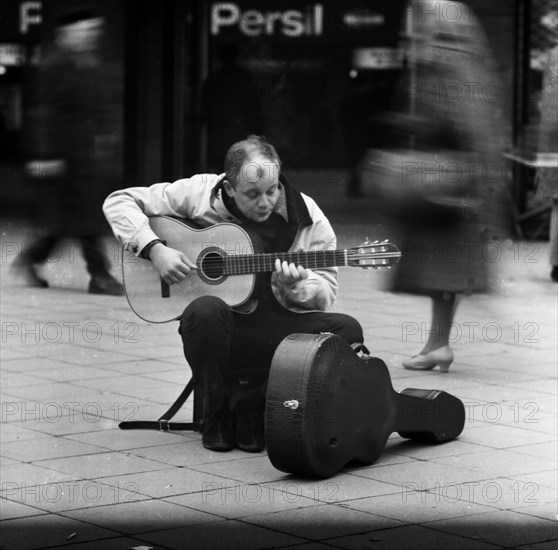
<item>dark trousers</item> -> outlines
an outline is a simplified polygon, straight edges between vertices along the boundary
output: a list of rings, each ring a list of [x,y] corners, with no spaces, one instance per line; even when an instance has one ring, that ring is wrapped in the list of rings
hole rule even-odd
[[[270,294],[259,302],[258,308],[252,314],[241,314],[234,311],[221,299],[208,296],[195,299],[185,310],[180,321],[179,333],[181,334],[185,356],[191,368],[197,388],[202,390],[204,398],[204,415],[214,414],[223,407],[227,398],[226,377],[232,371],[241,369],[262,370],[263,379],[267,378],[275,350],[281,341],[289,334],[298,333],[318,334],[322,332],[329,332],[339,335],[351,343],[363,343],[363,329],[356,319],[348,315],[337,313],[315,312],[298,314],[284,309]]]
[[[89,274],[93,277],[103,278],[110,277],[108,265],[103,249],[102,240],[100,236],[81,236],[80,238],[83,254]],[[25,252],[24,257],[20,261],[21,263],[36,264],[44,263],[50,256],[60,239],[58,236],[45,236],[33,242]]]

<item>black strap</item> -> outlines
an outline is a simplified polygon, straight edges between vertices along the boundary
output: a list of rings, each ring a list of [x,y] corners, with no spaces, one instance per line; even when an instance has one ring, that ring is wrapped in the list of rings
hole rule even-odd
[[[182,430],[199,431],[201,427],[201,422],[169,422],[163,419],[156,421],[125,421],[120,423],[119,428],[123,430],[144,429],[148,429],[157,430],[165,432],[177,431]]]
[[[124,421],[119,424],[119,428],[123,430],[138,429],[151,429],[166,432],[182,430],[197,430],[201,429],[201,422],[169,422],[174,416],[192,393],[194,389],[194,382],[191,378],[182,392],[170,408],[156,421]]]
[[[192,377],[182,392],[170,408],[156,421],[124,421],[119,424],[119,428],[123,430],[146,429],[157,430],[165,432],[185,430],[194,431],[201,431],[203,423],[201,421],[187,422],[169,422],[183,405],[194,390],[194,381]],[[242,373],[238,373],[240,379],[236,381],[239,385],[235,396],[231,397],[231,409],[239,399],[242,399],[261,388],[261,382],[245,381]],[[261,377],[262,375],[260,371],[255,372]],[[253,374],[250,370],[247,374]]]

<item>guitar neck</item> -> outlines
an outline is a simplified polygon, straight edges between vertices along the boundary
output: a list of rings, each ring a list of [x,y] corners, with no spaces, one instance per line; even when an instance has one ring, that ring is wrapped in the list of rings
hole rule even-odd
[[[247,255],[230,255],[225,258],[224,274],[229,275],[236,275],[254,273],[270,272],[275,270],[275,263],[276,259],[297,265],[301,265],[308,269],[315,269],[338,266],[344,266],[348,265],[346,250],[330,250],[328,251],[305,251]]]

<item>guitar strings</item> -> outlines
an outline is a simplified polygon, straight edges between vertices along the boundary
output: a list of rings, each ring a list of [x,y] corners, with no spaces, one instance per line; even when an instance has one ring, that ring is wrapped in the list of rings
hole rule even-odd
[[[222,255],[216,254],[205,256],[203,263],[208,269],[218,270],[226,274],[243,274],[274,271],[276,259],[305,266],[310,269],[332,267],[342,265],[351,265],[351,261],[357,266],[366,266],[362,262],[377,260],[384,262],[375,265],[380,268],[389,265],[389,258],[397,258],[401,255],[399,251],[365,252],[354,252],[360,250],[356,248],[348,250],[283,252],[277,253]]]

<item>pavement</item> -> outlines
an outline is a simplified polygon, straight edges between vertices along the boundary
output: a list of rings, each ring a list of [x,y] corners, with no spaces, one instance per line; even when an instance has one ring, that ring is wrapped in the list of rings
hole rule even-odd
[[[14,256],[36,232],[31,225],[5,219],[2,226],[1,299],[1,548],[6,550],[47,548],[102,549],[233,549],[296,548],[301,550],[410,548],[511,549],[549,550],[558,542],[557,425],[557,287],[549,278],[546,243],[508,240],[494,245],[490,251],[497,285],[494,294],[464,298],[458,307],[451,339],[456,358],[447,375],[438,371],[415,372],[402,369],[401,360],[418,352],[427,336],[430,307],[426,298],[387,292],[388,272],[340,269],[340,294],[334,310],[354,315],[363,323],[367,347],[387,364],[395,389],[418,388],[446,390],[464,401],[467,418],[460,438],[440,445],[413,442],[393,433],[379,459],[372,465],[350,464],[330,479],[308,479],[275,470],[266,453],[214,453],[203,449],[197,432],[120,431],[119,420],[157,419],[176,398],[190,377],[174,323],[150,324],[134,316],[125,298],[87,294],[88,277],[77,243],[65,240],[43,270],[50,289],[25,288],[7,274]],[[325,200],[342,247],[358,244],[362,237],[383,238],[387,228],[368,223],[366,201],[342,199]],[[119,247],[107,236],[106,250],[119,277]],[[193,403],[186,403],[176,420],[190,420]]]

